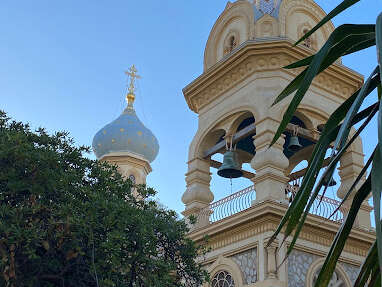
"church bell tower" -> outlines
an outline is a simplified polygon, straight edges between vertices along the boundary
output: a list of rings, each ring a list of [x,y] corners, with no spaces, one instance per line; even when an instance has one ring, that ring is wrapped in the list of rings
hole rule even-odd
[[[294,170],[302,162],[308,160],[319,137],[320,129],[334,110],[362,85],[363,79],[361,75],[345,66],[339,61],[316,77],[283,135],[273,146],[269,147],[289,103],[289,98],[272,107],[275,98],[300,71],[282,69],[287,65],[313,54],[319,50],[334,29],[333,23],[329,22],[298,46],[292,46],[296,41],[319,22],[326,14],[313,0],[239,0],[233,3],[229,1],[212,28],[205,48],[203,73],[183,89],[185,99],[190,109],[198,115],[198,129],[189,147],[188,168],[186,175],[187,188],[182,197],[185,208],[182,214],[186,217],[193,215],[198,219],[189,236],[199,242],[208,234],[210,251],[201,261],[210,274],[212,287],[229,286],[290,286],[295,287],[312,286],[315,276],[323,264],[323,256],[329,249],[331,242],[347,211],[346,206],[338,211],[334,218],[328,219],[332,211],[336,210],[339,200],[322,196],[321,209],[318,203],[309,216],[294,251],[285,263],[278,268],[284,258],[289,240],[283,246],[279,241],[265,249],[267,241],[276,229],[294,193],[298,191],[298,182],[306,170]],[[350,287],[374,237],[370,224],[370,212],[372,208],[365,202],[337,267],[333,286]],[[358,137],[341,160],[339,171],[340,182],[333,187],[338,198],[342,199],[363,166],[362,140]],[[214,192],[210,186],[211,176],[217,176],[216,170],[226,178],[242,176],[250,180],[250,186],[225,198],[214,200]],[[213,159],[214,154],[225,154],[223,163]],[[241,169],[246,162],[251,169]]]

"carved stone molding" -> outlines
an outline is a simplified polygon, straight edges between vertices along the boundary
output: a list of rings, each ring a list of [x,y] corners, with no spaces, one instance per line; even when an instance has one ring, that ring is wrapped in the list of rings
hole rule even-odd
[[[254,72],[254,68],[255,63],[254,63],[253,59],[249,59],[233,69],[223,77],[218,80],[214,83],[208,86],[205,90],[195,97],[192,101],[194,106],[198,110],[207,104],[212,101],[220,95],[250,75],[253,70]],[[261,59],[257,64],[261,67],[265,67],[266,65],[265,59]]]
[[[246,1],[237,1],[233,3],[227,3],[225,10],[221,14],[215,23],[209,35],[207,43],[205,48],[204,55],[204,70],[206,70],[216,63],[218,61],[217,56],[217,52],[219,40],[221,39],[222,35],[231,22],[237,19],[242,19],[245,24],[246,28],[246,34],[242,41],[254,38],[254,16],[251,4]]]
[[[279,224],[281,218],[275,215],[269,214],[261,216],[261,219],[254,220],[238,226],[237,225],[232,228],[210,236],[208,243],[208,248],[211,248],[211,251],[216,250],[235,243],[269,231],[274,232]],[[305,225],[299,237],[300,240],[304,240],[324,246],[329,247],[334,239],[335,233],[333,232],[322,229],[315,226]],[[359,256],[366,256],[371,243],[349,238],[344,248],[344,251]]]
[[[275,72],[280,71],[280,77],[289,78],[298,74],[303,68],[288,70],[281,68],[284,66],[294,62],[303,57],[308,56],[307,52],[302,56],[302,48],[297,47],[291,48],[288,40],[275,42],[261,43],[254,41],[248,41],[241,45],[240,49],[230,57],[202,75],[189,85],[182,90],[184,94],[190,109],[198,113],[205,106],[209,104],[250,76],[257,74],[265,80],[268,76],[261,72]],[[318,75],[312,85],[319,89],[323,89],[326,93],[338,97],[337,101],[341,102],[348,97],[359,88],[362,82],[362,77],[343,66],[333,66],[319,75]]]
[[[281,35],[285,37],[286,31],[286,20],[289,13],[291,9],[299,9],[303,8],[304,10],[309,12],[313,17],[319,20],[323,18],[326,14],[319,6],[312,1],[300,0],[284,0],[281,5],[279,18]],[[329,22],[322,27],[324,31],[324,36],[327,38],[334,29],[333,23],[329,21]]]

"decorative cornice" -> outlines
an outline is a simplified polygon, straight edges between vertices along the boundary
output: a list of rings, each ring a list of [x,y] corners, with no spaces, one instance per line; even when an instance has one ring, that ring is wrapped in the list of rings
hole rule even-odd
[[[297,74],[298,70],[286,70],[281,67],[311,55],[308,50],[298,46],[292,48],[292,40],[284,39],[279,38],[273,41],[264,42],[256,40],[249,40],[242,44],[235,53],[219,62],[204,73],[183,89],[183,92],[190,109],[199,114],[200,109],[217,99],[221,95],[241,82],[250,76],[258,72],[270,72],[281,71],[288,79]],[[363,79],[361,75],[340,64],[334,64],[319,75],[313,82],[313,86],[320,89],[323,89],[337,97],[337,101],[341,102],[348,97],[361,86]]]
[[[286,205],[273,200],[269,200],[259,203],[246,210],[203,228],[190,233],[189,237],[197,242],[203,239],[205,235],[209,236],[208,247],[212,250],[216,250],[237,242],[268,232],[274,232],[277,228],[282,217],[286,210]],[[314,215],[308,215],[306,222],[299,237],[300,240],[304,240],[327,247],[331,245],[335,235],[340,226],[340,224],[322,218]],[[344,251],[359,256],[366,256],[369,248],[375,239],[375,233],[357,228],[353,228],[349,238],[345,244]]]

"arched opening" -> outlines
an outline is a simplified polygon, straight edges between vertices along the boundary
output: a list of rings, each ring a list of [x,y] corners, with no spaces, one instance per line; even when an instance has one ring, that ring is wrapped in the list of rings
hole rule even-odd
[[[285,142],[283,148],[283,152],[285,156],[289,159],[290,158],[297,152],[301,151],[301,150],[314,144],[314,142],[308,139],[302,137],[298,135],[293,135],[290,131],[286,131],[285,133],[284,131],[285,138]],[[297,116],[293,116],[291,121],[289,122],[297,127],[296,131],[298,131],[298,128],[304,128],[305,130],[306,126],[305,123],[298,117]],[[296,151],[290,148],[292,144],[297,142],[301,145],[299,149]],[[292,139],[293,136],[297,136],[297,141],[296,138]],[[291,142],[291,140],[296,140],[295,142]]]
[[[213,204],[212,210],[213,212],[210,218],[212,222],[216,221],[250,207],[252,202],[255,198],[255,192],[253,188],[242,196],[235,196],[239,192],[253,186],[252,180],[255,176],[249,163],[255,154],[255,149],[252,138],[255,134],[255,118],[251,112],[241,111],[223,120],[216,125],[219,129],[214,130],[207,135],[200,146],[200,153],[204,159],[210,161],[211,175],[210,188],[217,200]],[[225,154],[228,154],[227,146],[230,147],[230,140],[232,137],[232,146],[235,157],[234,162],[237,163],[238,169],[244,174],[240,177],[219,176],[218,171],[222,169],[229,173],[225,167],[229,166],[229,160],[228,155],[225,159]],[[227,197],[234,197],[235,201],[223,200]],[[226,136],[231,134],[231,137]]]
[[[237,150],[241,153],[240,154],[241,162],[246,163],[250,162],[253,157],[256,153],[255,146],[253,142],[253,136],[257,133],[251,133],[236,143]],[[254,125],[255,121],[254,116],[250,116],[241,121],[241,122],[236,130],[236,133],[246,128],[251,125]]]
[[[217,144],[222,141],[224,141],[224,137],[226,133],[227,132],[223,129],[217,129],[209,132],[203,139],[199,147],[198,153],[200,158],[205,158],[205,153],[208,151]]]
[[[310,159],[315,147],[315,141],[310,139],[305,136],[299,136],[289,132],[285,132],[286,139],[284,147],[284,154],[289,158],[289,165],[284,174],[289,176],[290,180],[285,190],[286,198],[291,202],[300,187],[308,167],[308,162]],[[339,186],[338,171],[336,170],[331,179],[324,179],[323,186],[320,190],[318,196],[313,203],[309,212],[315,215],[326,218],[330,218],[331,220],[341,222],[344,217],[344,209],[337,210],[338,202],[339,199],[336,195],[336,191]],[[322,168],[319,172],[317,178],[319,180],[325,171],[325,167],[329,164],[332,151],[329,148],[326,153]],[[306,128],[305,122],[302,121],[300,117],[294,116],[292,119],[291,124],[292,124],[299,128]],[[299,149],[295,151],[290,151],[290,145],[297,142],[300,146]],[[291,139],[294,135],[295,139]],[[317,179],[316,186],[318,181]]]

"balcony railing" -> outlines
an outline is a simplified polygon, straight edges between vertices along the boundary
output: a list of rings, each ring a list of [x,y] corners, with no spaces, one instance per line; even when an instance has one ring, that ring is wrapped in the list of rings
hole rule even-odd
[[[318,216],[323,217],[332,221],[339,222],[343,222],[345,214],[347,213],[347,209],[345,206],[341,206],[338,210],[338,206],[339,207],[341,202],[334,199],[330,198],[320,195],[319,194],[316,198],[310,211],[310,213]]]
[[[256,193],[253,185],[230,195],[218,201],[212,203],[206,208],[201,211],[198,216],[198,222],[212,223],[216,222],[250,208],[254,199],[256,198]],[[334,199],[319,195],[315,200],[310,211],[311,214],[336,222],[342,222],[346,211],[345,207],[341,206],[337,211],[340,202]],[[298,186],[293,186],[288,184],[286,190],[286,194],[292,195],[296,193],[298,189]]]
[[[337,222],[342,222],[347,211],[345,206],[341,206],[338,210],[341,202],[337,200],[327,197],[320,195],[318,195],[314,201],[309,213],[315,215]],[[299,188],[299,185],[292,185],[288,184],[286,187],[285,192],[289,198],[293,199]]]

